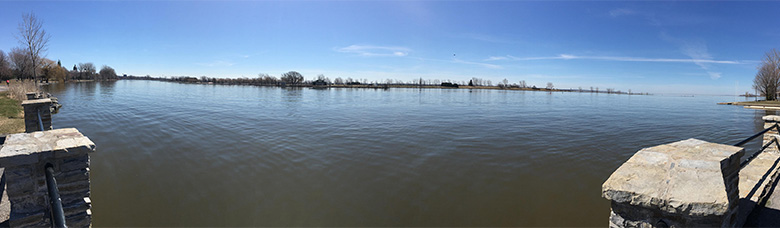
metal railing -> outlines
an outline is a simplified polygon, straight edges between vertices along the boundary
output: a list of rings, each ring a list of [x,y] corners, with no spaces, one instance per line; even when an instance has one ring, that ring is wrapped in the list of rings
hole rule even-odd
[[[43,120],[42,120],[40,108],[38,108],[37,111],[37,116],[40,129],[40,131],[44,131],[45,129],[44,130]]]
[[[50,210],[52,225],[52,227],[66,227],[65,222],[64,210],[62,205],[62,201],[57,188],[57,184],[56,180],[53,175],[54,172],[53,165],[47,164],[45,168],[46,181],[49,199],[50,205]]]
[[[740,169],[744,168],[747,164],[748,164],[756,157],[774,143],[779,149],[780,147],[780,142],[778,142],[777,138],[773,137],[770,141],[763,145],[761,149],[754,153],[749,156],[746,160],[741,163],[740,164]],[[746,139],[739,142],[733,145],[736,146],[741,147],[748,142],[758,137],[771,130],[772,129],[776,129],[779,133],[780,131],[780,127],[776,122],[775,124],[751,136]]]
[[[65,223],[64,208],[63,210],[62,202],[57,186],[56,178],[55,180],[54,175],[54,170],[52,164],[46,164],[44,168],[49,199],[50,205],[50,214],[52,223],[52,227],[62,228],[67,227]],[[45,131],[41,115],[40,109],[38,109],[37,114],[40,131]]]

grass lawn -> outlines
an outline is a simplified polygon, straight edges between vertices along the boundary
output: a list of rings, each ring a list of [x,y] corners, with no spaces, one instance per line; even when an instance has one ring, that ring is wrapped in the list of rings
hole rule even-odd
[[[8,92],[0,92],[0,134],[6,134],[19,133],[24,132],[24,125],[23,110],[21,106],[21,102],[17,100],[12,99],[8,96]]]

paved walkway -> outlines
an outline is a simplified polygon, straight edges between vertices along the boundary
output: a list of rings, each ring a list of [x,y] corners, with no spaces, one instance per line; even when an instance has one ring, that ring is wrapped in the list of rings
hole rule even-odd
[[[750,216],[744,227],[780,227],[780,187],[776,181],[771,187],[771,194],[766,201],[764,205],[758,205]]]
[[[0,199],[0,228],[7,227],[9,227],[8,221],[10,214],[10,203],[8,199],[7,193],[5,190],[5,185],[6,183],[4,174],[3,176],[4,170],[4,168],[0,168],[0,176],[2,176],[2,178],[0,178],[0,191],[2,191],[2,196]]]

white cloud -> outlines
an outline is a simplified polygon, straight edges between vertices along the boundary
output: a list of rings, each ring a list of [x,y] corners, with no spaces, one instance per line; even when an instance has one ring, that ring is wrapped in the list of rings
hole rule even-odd
[[[356,54],[362,56],[395,56],[400,57],[407,56],[411,50],[411,49],[405,47],[387,46],[360,45],[359,45],[350,45],[350,46],[338,48],[335,49],[336,51],[344,53],[351,53]]]
[[[711,79],[715,80],[721,77],[721,73],[711,71],[710,64],[715,63],[719,63],[718,61],[714,61],[708,50],[707,45],[702,41],[693,41],[680,39],[672,37],[667,34],[662,32],[660,36],[661,39],[671,43],[679,45],[681,53],[690,57],[692,62],[697,65],[709,75]]]
[[[499,56],[490,56],[490,57],[484,60],[485,61],[492,61],[501,60],[505,60],[509,59],[507,57]]]
[[[627,15],[633,15],[637,13],[637,12],[632,10],[623,8],[618,8],[620,9],[614,9],[609,12],[610,16],[615,17]]]
[[[466,61],[458,59],[454,59],[453,62],[456,63],[466,64],[473,65],[477,65],[482,66],[487,68],[496,69],[502,69],[502,67],[498,65],[492,64],[483,63]]]
[[[500,57],[492,56],[484,61],[509,60],[519,61],[542,60],[573,60],[577,59],[586,60],[621,61],[630,62],[675,62],[679,63],[712,64],[741,64],[749,61],[716,60],[712,60],[709,56],[703,55],[692,55],[692,59],[666,58],[655,58],[633,57],[609,56],[580,56],[568,54],[561,54],[557,56],[539,57],[516,57],[509,55],[505,57],[499,56]],[[700,58],[694,58],[694,56],[698,56]]]
[[[721,73],[719,72],[707,72],[710,77],[710,78],[714,80],[719,78],[721,77]]]
[[[581,58],[573,55],[564,54],[562,54],[558,56],[562,59],[570,59]]]

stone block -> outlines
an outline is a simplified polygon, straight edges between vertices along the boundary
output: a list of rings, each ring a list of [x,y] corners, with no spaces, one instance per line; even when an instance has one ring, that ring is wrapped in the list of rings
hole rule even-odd
[[[42,99],[27,100],[23,101],[22,104],[24,111],[24,115],[26,132],[28,133],[37,131],[41,131],[41,123],[43,126],[43,130],[51,130],[51,109],[53,102],[51,99],[46,98]],[[41,120],[39,123],[39,117]]]
[[[642,149],[635,154],[615,171],[602,186],[602,196],[613,202],[613,214],[620,217],[612,218],[610,223],[625,226],[657,226],[656,223],[684,226],[728,226],[733,223],[732,216],[738,204],[738,180],[739,160],[744,152],[744,148],[712,143],[695,139],[689,139],[668,144]]]
[[[51,227],[50,219],[45,212],[29,213],[18,213],[12,211],[10,214],[9,223],[10,227]]]
[[[63,158],[65,159],[58,160],[56,167],[59,172],[66,172],[74,170],[80,170],[85,169],[89,167],[89,156],[85,154],[81,156],[77,156],[69,158]]]
[[[94,152],[95,146],[93,142],[73,128],[66,128],[47,131],[8,135],[4,145],[0,150],[0,166],[6,166],[7,189],[12,215],[8,222],[13,226],[49,226],[50,224],[47,213],[49,207],[44,168],[48,164],[52,164],[54,169],[54,176],[57,181],[61,199],[66,210],[66,215],[71,216],[77,225],[67,224],[72,227],[90,226],[91,217],[87,212],[91,206],[84,199],[90,195],[89,168],[89,153]]]
[[[12,200],[9,195],[9,201],[11,201],[11,211],[18,213],[35,213],[47,210],[43,210],[48,207],[47,201],[45,193],[41,194],[37,193],[36,194],[32,194],[25,197],[19,197]]]
[[[80,204],[84,203],[89,204],[85,199],[89,199],[88,197],[84,197],[89,195],[89,190],[84,190],[82,191],[74,192],[67,194],[60,194],[62,202],[63,206],[68,205]]]
[[[66,157],[80,155],[84,153],[89,153],[94,151],[95,147],[94,143],[74,128],[59,129],[41,132],[26,133],[14,134],[7,136],[4,146],[0,150],[0,166],[7,167],[20,165],[37,163],[40,159],[39,157],[41,152],[54,152],[53,158]]]
[[[87,170],[86,172],[86,168],[83,168],[83,169],[67,171],[68,172],[62,172],[55,175],[55,179],[56,179],[58,184],[61,185],[67,184],[75,182],[85,182],[83,181],[89,182],[89,174]]]
[[[768,116],[763,116],[762,118],[765,122],[769,122],[774,123],[780,122],[780,116],[778,115],[766,115]]]

